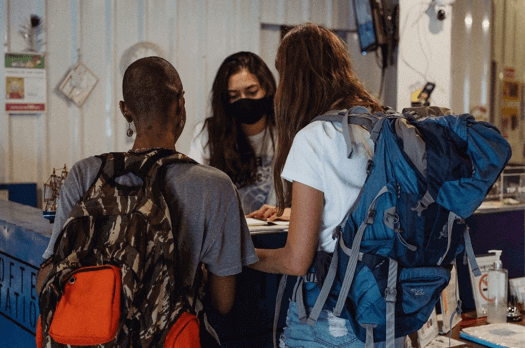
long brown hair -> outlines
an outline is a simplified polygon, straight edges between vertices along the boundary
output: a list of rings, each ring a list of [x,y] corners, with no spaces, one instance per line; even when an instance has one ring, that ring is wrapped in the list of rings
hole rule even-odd
[[[310,123],[312,119],[332,109],[342,109],[354,106],[364,106],[373,112],[383,110],[380,105],[365,89],[363,85],[352,70],[351,62],[344,43],[333,33],[324,27],[311,23],[306,23],[296,27],[286,34],[278,49],[276,60],[276,67],[280,76],[280,80],[275,97],[276,124],[278,136],[278,146],[274,168],[274,180],[280,214],[291,202],[291,183],[281,179],[281,174],[295,135],[303,128]]]
[[[251,52],[242,51],[228,56],[222,63],[218,70],[212,86],[211,97],[211,115],[206,119],[203,129],[207,128],[209,139],[207,145],[210,151],[210,158],[209,165],[225,172],[238,187],[246,186],[254,183],[256,178],[257,164],[254,151],[239,122],[225,111],[229,102],[228,83],[231,76],[245,68],[254,75],[269,99],[273,102],[276,89],[276,82],[269,68],[259,56]],[[266,125],[273,143],[273,129],[276,124],[273,109],[266,115]]]

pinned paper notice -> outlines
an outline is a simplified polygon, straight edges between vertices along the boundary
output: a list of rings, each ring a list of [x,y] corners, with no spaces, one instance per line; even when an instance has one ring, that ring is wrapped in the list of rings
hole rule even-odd
[[[473,274],[471,267],[469,262],[470,275],[475,304],[477,317],[483,317],[487,316],[488,296],[488,281],[487,279],[489,270],[494,268],[494,263],[496,260],[495,254],[487,254],[485,255],[477,255],[476,258],[479,268],[481,272],[481,276],[477,277]]]

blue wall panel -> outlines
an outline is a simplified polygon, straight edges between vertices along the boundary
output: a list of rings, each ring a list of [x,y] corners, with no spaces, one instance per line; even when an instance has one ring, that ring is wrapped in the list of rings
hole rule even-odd
[[[37,207],[37,187],[36,183],[12,183],[8,184],[0,184],[0,190],[9,190],[9,200],[15,202],[33,207]]]

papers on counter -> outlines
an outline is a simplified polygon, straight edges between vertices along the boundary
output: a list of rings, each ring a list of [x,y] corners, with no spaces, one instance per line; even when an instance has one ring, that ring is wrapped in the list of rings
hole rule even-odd
[[[457,271],[454,264],[451,273],[450,281],[448,285],[442,292],[440,299],[440,306],[442,313],[438,315],[438,325],[440,329],[440,333],[447,333],[455,326],[461,321],[461,315],[455,312],[458,305],[458,301],[461,297],[459,295],[459,286],[457,280]],[[451,325],[451,318],[453,319],[452,326]]]
[[[409,335],[410,340],[412,348],[423,348],[425,347],[438,336],[439,332],[437,320],[436,308],[434,308],[429,318],[425,324],[416,332]]]
[[[517,324],[503,323],[499,323],[495,324],[491,324],[473,327],[465,328],[460,332],[460,337],[465,339],[470,340],[489,347],[520,348],[525,348],[525,326]]]
[[[246,219],[248,226],[265,226],[272,225],[289,226],[289,221],[282,221],[278,220],[270,222],[265,220],[252,218],[246,218]]]
[[[428,344],[425,348],[445,348],[458,346],[465,345],[465,342],[462,342],[451,338],[449,342],[449,336],[438,336]]]
[[[275,221],[269,222],[264,220],[251,218],[246,218],[249,229],[251,233],[266,233],[279,232],[283,232],[288,231],[289,221]]]

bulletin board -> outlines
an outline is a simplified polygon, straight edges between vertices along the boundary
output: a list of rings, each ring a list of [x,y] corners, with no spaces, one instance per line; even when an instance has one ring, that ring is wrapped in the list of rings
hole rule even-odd
[[[40,113],[46,111],[47,86],[46,80],[45,59],[44,55],[39,54],[17,53],[5,53],[5,110],[9,113]]]

